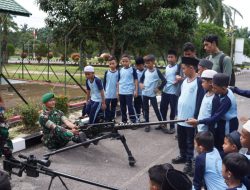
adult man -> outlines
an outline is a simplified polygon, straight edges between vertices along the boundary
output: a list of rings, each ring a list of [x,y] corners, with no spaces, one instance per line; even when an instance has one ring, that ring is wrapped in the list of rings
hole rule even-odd
[[[81,134],[79,136],[79,131],[77,130],[77,126],[70,122],[64,115],[62,111],[55,109],[55,98],[54,100],[55,95],[52,93],[47,93],[42,96],[42,103],[44,104],[44,108],[41,114],[40,113],[39,122],[40,124],[43,128],[43,143],[47,148],[52,149],[57,149],[62,147],[66,145],[69,141],[73,141],[77,143],[83,142],[83,138]]]
[[[203,38],[203,43],[205,51],[209,54],[210,54],[208,58],[213,64],[212,70],[214,70],[219,73],[224,73],[231,77],[230,80],[230,85],[233,86],[235,85],[235,80],[233,72],[232,74],[233,69],[232,71],[233,66],[231,58],[229,56],[225,56],[225,54],[219,49],[218,44],[219,39],[218,36],[214,35],[208,35]]]

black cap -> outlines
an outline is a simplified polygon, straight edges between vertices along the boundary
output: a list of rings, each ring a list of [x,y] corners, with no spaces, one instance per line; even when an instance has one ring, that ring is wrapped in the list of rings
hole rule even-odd
[[[137,65],[144,64],[145,63],[143,58],[141,57],[137,57],[135,60],[135,64]]]
[[[214,84],[221,87],[228,87],[229,83],[229,79],[230,79],[228,75],[224,73],[218,73],[214,75],[213,80],[213,84]]]
[[[11,186],[8,174],[6,172],[2,171],[0,171],[0,189],[9,190],[11,190]]]
[[[208,69],[212,69],[213,65],[213,64],[210,60],[206,59],[201,59],[199,63],[199,65]]]
[[[168,55],[173,55],[177,56],[177,54],[176,50],[171,49],[169,50],[168,51]]]
[[[181,190],[191,190],[192,188],[192,184],[191,180],[187,177],[187,175],[182,172],[175,169],[171,169],[166,172],[166,176],[167,184],[171,187],[166,189]]]
[[[195,66],[197,67],[199,63],[199,60],[195,58],[191,57],[182,57],[181,59],[181,63],[186,65],[190,65]]]
[[[238,150],[240,150],[242,147],[240,141],[240,133],[238,131],[234,131],[225,136],[232,142],[232,143],[236,145]]]

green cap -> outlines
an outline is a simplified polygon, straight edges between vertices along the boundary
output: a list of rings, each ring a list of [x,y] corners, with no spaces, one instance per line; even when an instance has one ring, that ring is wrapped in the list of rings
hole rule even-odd
[[[42,98],[42,103],[46,103],[51,100],[51,99],[55,97],[54,93],[47,93],[43,95]]]

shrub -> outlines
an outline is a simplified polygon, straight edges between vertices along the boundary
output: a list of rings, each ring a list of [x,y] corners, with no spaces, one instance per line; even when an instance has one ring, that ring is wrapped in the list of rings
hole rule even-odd
[[[36,58],[39,64],[41,62],[42,58],[40,55],[37,55]]]
[[[52,59],[53,57],[53,53],[51,52],[50,51],[47,55],[48,60],[49,59]]]
[[[71,58],[76,64],[78,62],[80,58],[80,54],[78,53],[73,53],[71,54]]]
[[[21,116],[22,116],[22,120],[24,125],[28,128],[32,128],[36,126],[36,121],[37,123],[39,116],[39,112],[38,114],[39,109],[38,105],[37,105],[33,103],[32,103],[28,105],[23,105],[19,107]]]
[[[20,56],[22,59],[26,58],[27,57],[27,53],[26,52],[22,52]]]
[[[56,109],[57,109],[63,112],[65,115],[68,114],[68,97],[61,95],[60,96],[56,96],[55,98],[56,102]]]

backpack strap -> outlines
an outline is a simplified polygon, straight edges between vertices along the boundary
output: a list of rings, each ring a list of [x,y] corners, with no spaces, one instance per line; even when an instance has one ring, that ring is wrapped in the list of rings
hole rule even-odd
[[[224,53],[220,56],[219,61],[220,72],[223,73],[223,62],[226,55]]]

